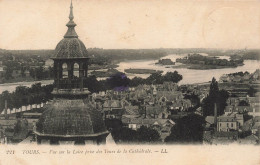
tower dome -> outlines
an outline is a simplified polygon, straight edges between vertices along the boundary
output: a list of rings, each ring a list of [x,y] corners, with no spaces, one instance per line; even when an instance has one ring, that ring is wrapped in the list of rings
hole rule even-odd
[[[78,40],[78,36],[75,30],[75,27],[76,25],[73,20],[74,19],[73,12],[73,6],[71,2],[69,19],[69,22],[65,25],[69,28],[64,36],[64,40],[63,38],[57,45],[55,49],[55,51],[52,57],[50,58],[55,59],[59,59],[78,58],[87,58],[87,51],[85,46],[83,42],[79,39]]]
[[[57,44],[54,55],[50,58],[55,59],[61,59],[78,58],[86,58],[87,56],[87,51],[85,46],[83,42],[77,38],[64,38]]]

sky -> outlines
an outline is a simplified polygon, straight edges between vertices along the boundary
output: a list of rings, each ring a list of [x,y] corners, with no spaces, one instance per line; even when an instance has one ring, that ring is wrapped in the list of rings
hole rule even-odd
[[[260,1],[258,0],[200,0],[73,0],[74,12],[74,20],[77,25],[75,29],[80,38],[89,49],[94,47],[107,49],[128,48],[134,49],[143,48],[224,48],[231,49],[260,48]],[[70,0],[0,0],[0,48],[5,49],[55,49],[56,45],[63,37],[67,29],[66,24],[68,21]]]

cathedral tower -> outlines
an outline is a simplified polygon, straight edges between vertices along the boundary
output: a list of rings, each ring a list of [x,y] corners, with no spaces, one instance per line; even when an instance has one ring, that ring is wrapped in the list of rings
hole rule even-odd
[[[36,136],[38,144],[44,143],[55,144],[71,143],[74,144],[97,144],[104,143],[108,132],[105,127],[101,114],[88,99],[89,92],[87,88],[87,77],[89,57],[88,57],[86,48],[82,41],[78,39],[78,36],[75,30],[76,25],[73,20],[74,19],[73,12],[73,6],[71,2],[69,18],[69,21],[66,25],[68,29],[62,40],[56,46],[55,52],[51,58],[54,60],[54,88],[52,93],[54,97],[53,101],[43,107],[44,111],[41,117],[37,123],[34,132]]]

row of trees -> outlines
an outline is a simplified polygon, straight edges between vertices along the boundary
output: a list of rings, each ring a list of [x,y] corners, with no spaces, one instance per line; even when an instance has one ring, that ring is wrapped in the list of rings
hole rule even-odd
[[[167,81],[179,82],[183,77],[176,72],[169,72],[164,75],[159,73],[155,73],[150,76],[146,79],[139,78],[135,78],[131,80],[123,73],[118,72],[106,80],[98,81],[94,75],[88,77],[87,82],[86,80],[86,85],[90,92],[96,92],[114,89],[115,90],[126,90],[130,87],[136,86],[142,84],[149,84],[153,83],[156,84],[160,84]],[[18,86],[14,92],[10,93],[7,91],[2,92],[0,96],[0,109],[3,110],[4,108],[4,101],[7,100],[8,104],[8,108],[19,108],[25,105],[36,104],[47,101],[52,99],[51,91],[53,90],[53,84],[42,86],[41,83],[35,83],[30,88],[25,86]]]
[[[167,55],[167,53],[165,50],[157,49],[133,49],[103,49],[95,48],[91,48],[89,49],[88,50],[88,54],[92,57],[91,60],[91,64],[105,65],[110,64],[114,62],[124,61],[124,60],[151,59],[157,59],[159,58]]]
[[[0,110],[3,110],[5,106],[5,100],[7,100],[8,106],[8,108],[19,108],[22,106],[24,106],[34,104],[39,104],[43,102],[45,102],[52,99],[52,95],[51,93],[53,89],[53,85],[43,85],[42,87],[41,83],[37,83],[35,84],[34,84],[30,87],[22,86],[18,86],[15,91],[11,93],[7,91],[2,92],[2,93],[0,96]]]
[[[23,66],[15,67],[13,66],[16,66],[16,62],[12,62],[6,66],[4,76],[2,78],[4,83],[6,79],[7,80],[15,79],[16,77],[13,76],[13,72],[19,71],[18,72],[18,76],[24,78],[26,78],[26,70],[30,71],[29,72],[30,77],[39,80],[48,79],[53,78],[54,74],[54,70],[53,67],[49,67],[48,69],[44,69],[42,66],[34,68],[31,68],[27,69],[27,67]]]
[[[119,91],[127,90],[129,86],[130,87],[135,87],[141,84],[149,84],[147,85],[156,84],[161,84],[166,81],[170,81],[176,83],[178,83],[181,79],[182,81],[182,75],[181,75],[177,73],[179,72],[176,71],[172,72],[168,72],[164,75],[163,75],[159,72],[151,74],[148,78],[144,79],[143,78],[135,77],[133,79],[129,79],[124,73],[119,72],[111,76],[107,79],[98,81],[94,75],[88,77],[86,84],[90,92],[96,92],[114,89],[115,90],[121,90]]]
[[[52,67],[47,68],[49,69],[45,69],[41,66],[39,67],[29,69],[29,72],[31,77],[36,79],[38,80],[49,79],[54,77],[54,68]]]

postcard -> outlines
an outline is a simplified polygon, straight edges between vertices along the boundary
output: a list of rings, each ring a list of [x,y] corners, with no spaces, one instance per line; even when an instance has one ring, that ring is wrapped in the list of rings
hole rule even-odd
[[[216,165],[244,164],[255,165],[260,164],[260,32],[260,1],[256,0],[160,0],[23,0],[0,0],[0,7],[0,164],[147,164]]]

